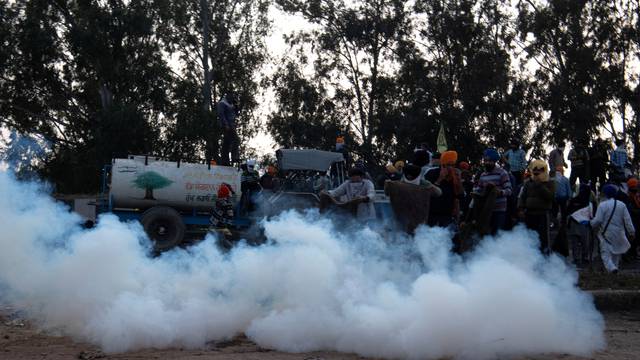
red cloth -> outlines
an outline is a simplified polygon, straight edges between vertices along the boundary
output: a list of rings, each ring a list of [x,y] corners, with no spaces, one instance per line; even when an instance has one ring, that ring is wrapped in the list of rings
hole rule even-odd
[[[217,194],[217,198],[219,199],[228,198],[230,195],[230,191],[229,187],[225,184],[221,184],[218,190]]]

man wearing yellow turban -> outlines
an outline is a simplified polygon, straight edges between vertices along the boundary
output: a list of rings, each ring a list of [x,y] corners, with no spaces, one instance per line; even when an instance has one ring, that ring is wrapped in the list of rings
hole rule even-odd
[[[531,174],[531,179],[524,184],[518,200],[518,207],[523,214],[525,223],[528,228],[537,232],[540,239],[540,248],[543,253],[549,253],[550,249],[549,238],[550,211],[552,207],[555,194],[555,181],[549,181],[549,172],[547,163],[542,160],[533,160],[529,165],[529,170]]]

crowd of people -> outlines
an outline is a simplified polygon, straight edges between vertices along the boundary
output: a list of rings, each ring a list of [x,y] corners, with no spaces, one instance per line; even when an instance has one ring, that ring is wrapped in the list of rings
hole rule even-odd
[[[383,175],[373,181],[362,164],[356,163],[349,173],[350,178],[338,188],[325,192],[325,196],[356,204],[358,220],[373,221],[376,217],[373,206],[374,186],[385,190],[398,221],[411,233],[420,224],[451,228],[455,234],[454,245],[457,250],[464,251],[474,246],[482,236],[495,234],[501,230],[510,230],[519,223],[536,232],[540,241],[540,250],[543,254],[558,253],[581,267],[593,264],[598,253],[605,269],[613,274],[618,271],[621,259],[632,261],[638,258],[638,242],[635,237],[635,230],[640,222],[640,195],[637,178],[630,169],[628,157],[623,140],[617,140],[615,148],[608,152],[605,140],[598,140],[591,144],[576,142],[565,159],[565,146],[561,143],[549,153],[547,159],[527,159],[527,154],[515,140],[505,152],[490,147],[484,151],[481,162],[473,166],[465,161],[459,161],[457,151],[430,152],[425,143],[415,149],[412,159],[396,161],[386,165]],[[567,179],[564,171],[570,168],[571,174]]]
[[[638,257],[639,245],[634,232],[640,222],[640,194],[637,177],[631,171],[624,141],[618,138],[613,149],[604,139],[575,141],[566,158],[564,142],[551,150],[546,159],[527,159],[527,153],[518,141],[513,141],[507,150],[489,148],[484,151],[481,162],[477,164],[459,161],[457,151],[432,152],[425,143],[417,146],[411,159],[400,159],[385,166],[383,174],[374,181],[361,160],[356,162],[349,172],[349,179],[342,184],[334,184],[327,173],[316,173],[305,178],[304,184],[321,197],[321,208],[328,204],[339,205],[350,209],[361,221],[374,221],[379,216],[373,204],[377,189],[386,192],[397,221],[411,234],[420,224],[451,228],[455,232],[454,244],[457,251],[465,251],[474,246],[482,236],[495,234],[501,230],[509,230],[520,223],[537,233],[540,241],[540,251],[546,254],[555,252],[566,257],[578,266],[589,266],[598,252],[607,271],[617,273],[621,259],[632,261]],[[235,122],[238,110],[234,97],[230,94],[223,97],[217,106],[220,123],[225,128],[221,165],[238,163],[238,144]],[[277,190],[282,184],[276,169],[271,165],[261,178],[251,162],[243,164],[241,209],[251,212],[253,192]],[[338,133],[335,151],[342,153],[349,160],[343,135]],[[230,217],[229,205],[221,203],[218,222],[225,216]],[[229,192],[224,188],[218,198],[229,198]],[[570,177],[564,176],[570,168]]]

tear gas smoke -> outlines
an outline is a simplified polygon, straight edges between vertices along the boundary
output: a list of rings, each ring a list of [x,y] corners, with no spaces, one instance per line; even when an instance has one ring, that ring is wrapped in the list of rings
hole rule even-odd
[[[42,162],[46,157],[48,152],[51,147],[47,141],[41,138],[39,139],[29,135],[23,135],[15,131],[10,131],[0,128],[0,169],[10,169],[20,179],[30,180],[37,179],[37,172],[38,164]],[[7,137],[3,139],[3,130],[7,132]]]
[[[474,253],[462,258],[449,252],[450,234],[441,229],[420,228],[414,238],[396,237],[391,241],[366,228],[343,233],[313,211],[303,214],[291,212],[263,224],[270,243],[259,247],[239,246],[227,254],[219,252],[212,237],[186,250],[180,248],[156,258],[147,257],[148,241],[138,223],[121,223],[112,215],[101,216],[95,229],[83,230],[77,225],[82,220],[51,200],[36,184],[17,183],[9,174],[0,171],[0,288],[2,300],[21,310],[39,326],[100,345],[108,353],[147,347],[202,347],[208,341],[226,339],[243,332],[261,346],[286,351],[336,350],[386,358],[481,358],[550,352],[586,355],[604,346],[602,317],[595,309],[591,297],[576,288],[577,274],[559,258],[539,256],[534,235],[522,229],[485,240]]]

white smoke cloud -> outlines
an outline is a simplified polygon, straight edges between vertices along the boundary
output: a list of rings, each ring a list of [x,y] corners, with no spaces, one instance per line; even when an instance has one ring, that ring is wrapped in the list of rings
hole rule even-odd
[[[270,243],[259,247],[239,246],[229,253],[220,253],[212,237],[186,250],[175,250],[153,259],[147,256],[149,243],[138,223],[120,223],[114,215],[101,216],[95,229],[83,230],[78,225],[82,220],[51,200],[36,184],[16,183],[7,172],[0,172],[0,299],[23,311],[40,326],[100,345],[108,353],[150,347],[203,347],[207,341],[227,339],[243,332],[261,346],[286,351],[336,350],[370,356],[414,359],[448,357],[476,359],[553,352],[587,355],[604,347],[603,318],[595,309],[591,297],[576,288],[577,274],[559,258],[539,256],[534,235],[522,229],[485,240],[475,252],[462,258],[450,252],[450,234],[441,229],[420,228],[414,239],[393,234],[380,235],[368,229],[339,232],[329,220],[319,218],[317,212],[302,214],[291,212],[263,224]]]
[[[50,143],[43,138],[39,138],[29,135],[24,135],[14,131],[10,131],[0,125],[0,170],[5,170],[10,169],[15,175],[21,179],[36,179],[38,166],[46,157],[51,148]]]

